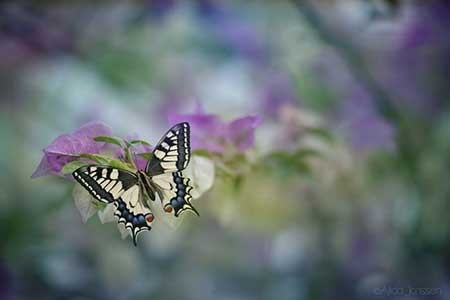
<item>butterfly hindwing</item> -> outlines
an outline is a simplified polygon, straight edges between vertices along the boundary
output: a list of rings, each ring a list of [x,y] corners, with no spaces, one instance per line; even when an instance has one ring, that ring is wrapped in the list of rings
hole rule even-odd
[[[156,185],[158,189],[157,192],[162,203],[164,210],[169,213],[173,211],[175,216],[178,217],[182,213],[186,211],[190,211],[197,215],[199,215],[196,209],[191,204],[192,197],[190,193],[193,188],[190,184],[190,179],[183,176],[181,172],[174,172],[176,173],[166,174],[160,175],[152,178],[152,180]]]
[[[113,203],[116,209],[114,214],[118,219],[118,223],[123,223],[132,235],[134,244],[136,244],[136,239],[139,233],[145,230],[152,230],[150,225],[153,220],[153,215],[151,211],[148,207],[144,206],[141,200],[141,189],[137,176],[129,171],[105,166],[92,165],[82,167],[73,172],[74,177],[93,197],[102,202],[107,203]]]
[[[120,198],[116,201],[114,203],[116,210],[114,214],[118,219],[118,223],[123,223],[130,232],[132,236],[135,246],[137,242],[137,237],[140,232],[148,230],[151,230],[151,222],[153,221],[154,217],[151,211],[148,207],[144,206],[141,197],[141,193],[139,185],[135,185],[122,194]]]
[[[137,184],[138,180],[134,174],[128,171],[105,166],[90,165],[88,166],[84,166],[73,172],[73,177],[96,199],[105,203],[111,203],[115,201],[126,191],[133,186]]]
[[[146,167],[146,173],[152,177],[160,174],[177,172],[186,168],[190,160],[191,151],[190,146],[190,128],[189,123],[183,122],[185,123],[180,123],[174,126],[167,132],[154,149],[152,156]]]

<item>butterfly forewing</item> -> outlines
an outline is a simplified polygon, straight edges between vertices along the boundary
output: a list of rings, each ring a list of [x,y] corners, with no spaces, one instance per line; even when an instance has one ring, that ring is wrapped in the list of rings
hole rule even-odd
[[[157,186],[159,191],[158,190],[159,197],[162,203],[164,210],[168,212],[174,211],[174,215],[177,217],[182,213],[186,211],[190,211],[198,215],[199,215],[196,209],[191,204],[192,197],[190,193],[193,188],[190,184],[190,179],[183,176],[181,172],[177,172],[170,174],[165,174],[153,177],[152,180]]]
[[[82,167],[73,172],[73,176],[93,197],[102,202],[107,203],[111,203],[115,201],[128,189],[137,184],[137,177],[132,173],[124,170],[103,166],[91,165]]]
[[[114,214],[118,219],[118,223],[123,223],[130,232],[133,238],[134,243],[136,244],[137,235],[142,231],[151,229],[150,224],[153,220],[153,215],[150,209],[144,206],[141,200],[141,189],[137,176],[129,171],[103,166],[92,165],[79,168],[73,174],[74,178],[95,198],[100,201],[106,203],[113,203],[116,209]]]
[[[146,173],[150,176],[154,176],[165,173],[171,173],[180,171],[186,168],[189,162],[191,153],[190,144],[190,128],[189,124],[185,122],[186,123],[180,123],[172,127],[164,136],[154,149],[152,157],[146,167]]]

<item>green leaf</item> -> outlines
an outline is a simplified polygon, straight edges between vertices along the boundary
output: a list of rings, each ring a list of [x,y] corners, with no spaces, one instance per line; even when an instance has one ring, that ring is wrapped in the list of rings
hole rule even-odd
[[[235,193],[238,193],[241,189],[243,185],[244,180],[243,176],[236,176],[233,180],[233,189]]]
[[[111,160],[111,158],[107,156],[96,154],[82,153],[84,154],[80,154],[79,157],[84,158],[86,158],[96,162],[102,165],[108,165]]]
[[[311,168],[306,162],[302,161],[299,161],[295,163],[293,167],[295,168],[295,171],[301,174],[310,174],[311,172]]]
[[[70,174],[72,173],[79,168],[84,166],[88,164],[87,163],[82,161],[73,161],[64,165],[64,166],[61,172],[64,174]]]
[[[129,141],[130,144],[135,145],[141,144],[144,145],[151,146],[151,144],[143,140],[135,139],[137,140],[133,140]]]
[[[311,156],[316,156],[321,155],[316,151],[308,149],[301,149],[294,153],[282,152],[275,152],[267,156],[267,158],[263,160],[265,166],[274,171],[278,171],[282,173],[287,175],[294,174],[307,174],[311,173],[311,169],[306,159]]]
[[[321,128],[307,128],[307,130],[309,133],[321,138],[326,141],[329,142],[333,142],[334,140],[333,136],[330,132],[325,129]]]
[[[205,150],[196,150],[191,153],[194,155],[202,156],[206,157],[210,157],[211,155],[211,153],[209,151]]]
[[[305,159],[309,157],[320,157],[321,155],[322,154],[318,151],[313,149],[299,149],[299,150],[294,153],[296,154],[294,154],[297,159],[301,159],[301,160]]]
[[[152,153],[150,152],[144,152],[146,153],[142,153],[136,154],[141,157],[142,157],[147,160],[150,160],[152,156]]]
[[[125,148],[125,145],[124,140],[118,137],[108,136],[98,136],[93,139],[98,142],[103,142],[117,145],[123,148]]]
[[[127,164],[119,160],[110,160],[108,164],[111,167],[121,169],[127,170],[133,172],[135,172],[136,171]]]

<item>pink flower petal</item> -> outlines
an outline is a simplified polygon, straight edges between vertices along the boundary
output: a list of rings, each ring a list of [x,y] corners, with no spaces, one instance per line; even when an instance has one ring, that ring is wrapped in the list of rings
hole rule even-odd
[[[244,151],[250,148],[254,145],[255,137],[255,131],[257,127],[261,124],[262,120],[259,116],[247,116],[245,117],[239,118],[233,121],[228,125],[227,132],[227,137],[230,143],[234,145],[239,151]]]
[[[97,154],[104,150],[107,146],[105,143],[94,141],[94,137],[104,135],[112,135],[112,131],[111,128],[100,122],[89,122],[81,127],[71,134],[64,134],[58,137],[48,146],[44,150],[44,156],[32,176],[34,178],[52,173],[58,174],[66,163],[75,160],[77,155],[84,153]]]
[[[191,127],[191,146],[193,150],[202,149],[217,153],[223,153],[229,148],[230,144],[235,147],[238,151],[244,151],[254,145],[254,132],[261,122],[261,118],[256,116],[248,116],[237,119],[229,123],[225,123],[216,115],[204,113],[202,106],[198,104],[194,113],[190,114],[173,114],[169,115],[169,122],[172,124],[183,122],[189,122]]]

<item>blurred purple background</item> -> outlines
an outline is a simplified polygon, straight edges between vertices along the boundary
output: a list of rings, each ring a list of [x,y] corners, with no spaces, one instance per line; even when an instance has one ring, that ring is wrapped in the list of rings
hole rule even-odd
[[[2,192],[0,196],[0,299],[287,299],[448,299],[450,295],[450,190],[448,182],[450,166],[450,5],[445,1],[250,1],[171,1],[90,1],[3,1],[0,5],[0,177]],[[42,158],[42,151],[60,134],[70,133],[89,121],[105,122],[118,136],[143,138],[155,144],[171,123],[190,120],[195,148],[212,152],[217,172],[213,188],[194,203],[202,217],[188,217],[176,231],[161,227],[142,235],[138,249],[128,240],[121,240],[115,226],[93,219],[83,224],[70,196],[74,184],[57,177],[30,178]],[[59,154],[46,149],[49,156]]]

